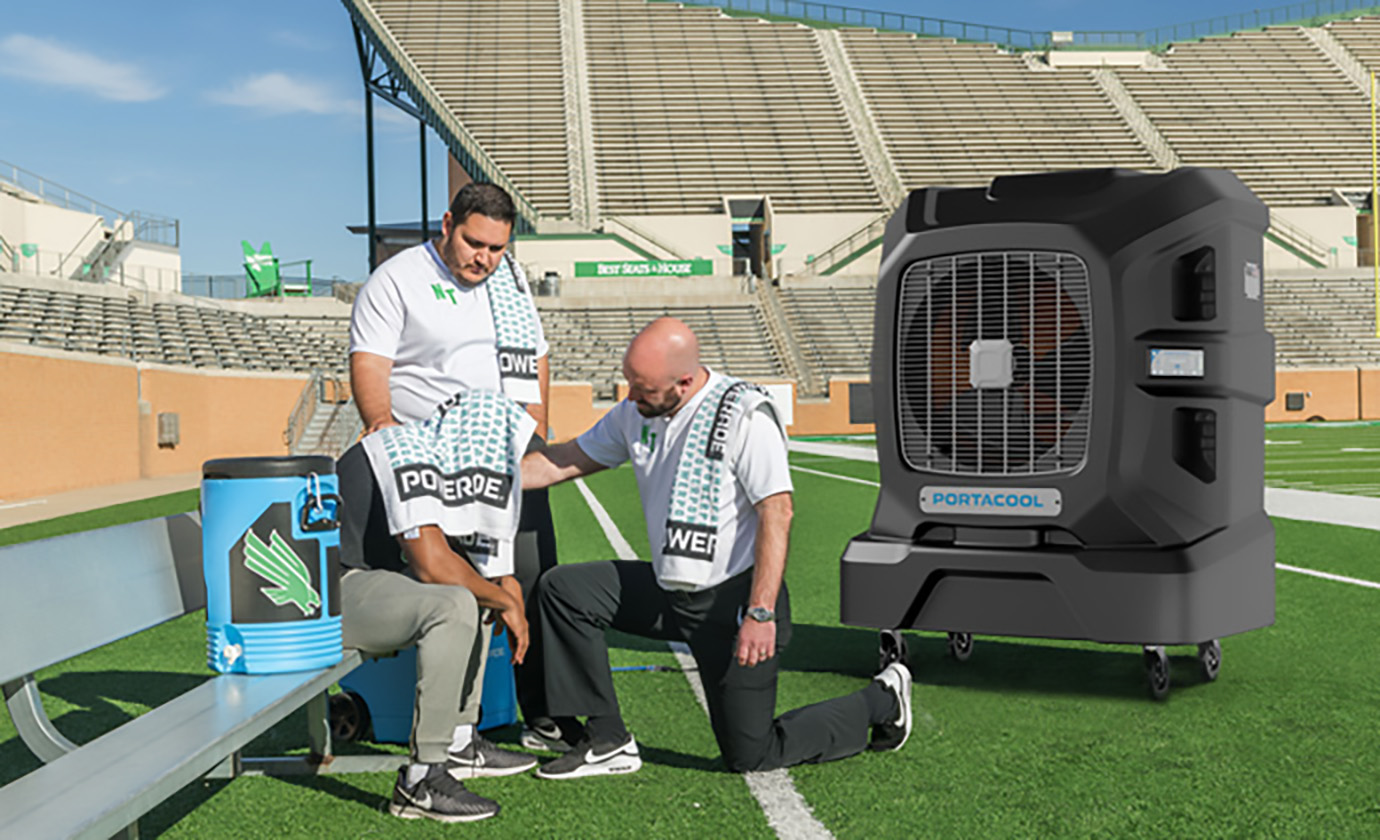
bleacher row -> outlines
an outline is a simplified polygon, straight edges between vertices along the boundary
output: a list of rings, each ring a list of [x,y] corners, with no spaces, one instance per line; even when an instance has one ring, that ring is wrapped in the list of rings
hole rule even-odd
[[[194,367],[301,373],[317,369],[344,371],[343,344],[331,334],[207,304],[155,303],[147,306],[132,298],[86,295],[48,289],[6,285],[0,288],[0,341],[126,358],[132,360]]]
[[[1380,17],[1333,21],[1322,27],[1281,26],[1180,43],[1136,66],[1113,69],[1130,103],[1097,81],[1107,68],[1050,65],[988,45],[859,28],[833,30],[723,15],[716,9],[642,0],[516,0],[446,3],[436,0],[352,0],[370,6],[403,53],[544,218],[571,217],[574,162],[591,159],[595,175],[590,197],[602,216],[717,212],[724,195],[768,194],[778,212],[884,211],[883,186],[869,171],[890,169],[903,190],[932,185],[975,186],[1007,172],[1113,165],[1157,170],[1166,160],[1131,123],[1142,113],[1182,164],[1231,168],[1272,206],[1327,205],[1336,190],[1364,189],[1369,183],[1369,96],[1362,75],[1380,69]],[[882,148],[876,159],[855,125],[869,122]],[[589,136],[575,130],[569,108],[584,108]]]
[[[0,285],[0,341],[197,368],[305,373],[314,370],[345,374],[349,322],[343,317],[284,318],[257,316],[205,304],[157,303],[148,307],[129,298],[100,296]],[[703,360],[714,368],[754,380],[784,379],[788,368],[756,302],[726,302],[707,305],[542,306],[542,320],[550,346],[554,381],[593,383],[597,400],[612,400],[622,379],[621,356],[628,339],[652,319],[668,314],[686,321],[701,338]],[[1298,279],[1266,278],[1266,322],[1276,339],[1276,364],[1280,367],[1380,366],[1380,338],[1375,337],[1373,284],[1362,278],[1312,278]],[[778,290],[792,340],[818,384],[832,377],[864,378],[869,377],[875,290],[865,287],[806,286]]]

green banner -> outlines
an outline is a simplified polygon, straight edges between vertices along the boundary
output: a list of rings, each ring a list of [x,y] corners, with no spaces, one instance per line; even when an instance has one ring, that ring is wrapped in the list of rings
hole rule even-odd
[[[709,275],[713,273],[712,261],[708,259],[686,260],[575,262],[575,277],[627,277],[650,276],[696,276]]]

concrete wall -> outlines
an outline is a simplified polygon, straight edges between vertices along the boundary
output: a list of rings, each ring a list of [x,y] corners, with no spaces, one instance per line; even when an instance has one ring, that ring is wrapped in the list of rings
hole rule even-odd
[[[1356,246],[1347,242],[1345,237],[1351,237],[1354,242],[1357,232],[1356,211],[1348,206],[1324,207],[1291,207],[1271,208],[1272,219],[1281,219],[1291,225],[1302,230],[1328,248],[1337,248],[1336,254],[1329,255],[1329,267],[1352,267],[1358,265]],[[1294,255],[1266,240],[1265,264],[1267,268],[1307,268],[1307,264]]]
[[[173,247],[135,241],[126,246],[119,261],[110,274],[110,281],[122,285],[162,292],[180,292],[182,267],[179,251]]]
[[[1295,421],[1307,421],[1316,418],[1327,420],[1369,420],[1380,419],[1380,370],[1345,368],[1341,369],[1281,369],[1276,372],[1276,400],[1266,407],[1266,422]],[[1285,410],[1286,396],[1289,392],[1304,393],[1304,408],[1298,412]]]
[[[305,382],[305,377],[269,374],[208,373],[14,345],[0,344],[0,459],[0,499],[8,500],[199,470],[203,461],[217,457],[287,454],[282,435],[289,414]],[[157,445],[157,415],[166,411],[179,414],[181,442],[176,446],[161,448]]]
[[[586,237],[559,237],[519,238],[514,245],[513,254],[533,281],[541,279],[546,271],[556,271],[563,282],[574,276],[574,264],[578,261],[614,261],[625,260],[640,261],[648,259],[613,238],[594,235]]]
[[[21,245],[27,243],[37,246],[38,253],[30,257],[18,256],[18,271],[35,274],[56,274],[66,277],[78,270],[81,262],[100,239],[104,228],[103,220],[98,216],[25,200],[5,192],[0,192],[0,235],[18,252]]]
[[[804,273],[808,256],[820,254],[876,218],[878,213],[805,214],[774,212],[771,239],[774,246],[786,246],[776,257],[779,275]],[[864,257],[846,267],[851,271],[861,264]],[[875,276],[876,257],[872,257],[874,269],[871,273]]]
[[[731,219],[725,214],[702,214],[698,215],[646,216],[621,216],[617,218],[689,258],[713,259],[715,274],[731,275],[732,271],[731,257],[723,254],[718,249],[719,245],[728,246],[731,242]]]

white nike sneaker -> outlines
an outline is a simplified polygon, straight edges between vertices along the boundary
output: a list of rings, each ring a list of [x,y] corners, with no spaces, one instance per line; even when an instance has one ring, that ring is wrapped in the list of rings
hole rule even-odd
[[[572,742],[566,740],[561,727],[548,718],[540,718],[534,720],[522,730],[520,738],[520,745],[527,749],[540,750],[561,753],[568,753],[572,748]]]
[[[535,772],[538,777],[548,779],[570,779],[590,776],[624,774],[635,772],[643,765],[634,737],[630,733],[626,740],[620,744],[611,745],[594,743],[584,739],[565,755],[542,766]]]
[[[896,719],[874,725],[871,742],[869,748],[873,750],[900,750],[910,735],[913,721],[911,696],[912,676],[906,666],[900,662],[892,662],[873,679],[896,696],[898,708]]]

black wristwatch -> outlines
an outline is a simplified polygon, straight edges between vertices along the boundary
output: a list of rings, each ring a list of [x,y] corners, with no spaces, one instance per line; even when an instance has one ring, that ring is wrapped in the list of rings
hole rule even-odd
[[[775,616],[773,611],[764,607],[758,606],[746,609],[744,613],[745,616],[761,623],[771,622],[775,620]]]

